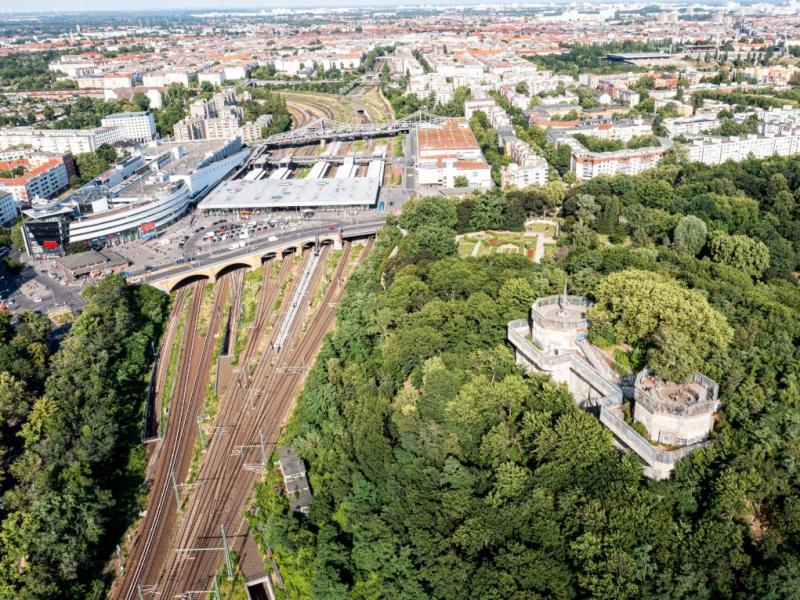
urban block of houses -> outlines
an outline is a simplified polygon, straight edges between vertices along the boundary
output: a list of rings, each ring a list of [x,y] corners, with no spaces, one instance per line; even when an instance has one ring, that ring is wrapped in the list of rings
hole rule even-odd
[[[12,223],[17,219],[19,212],[18,204],[11,193],[6,191],[0,190],[0,225],[8,225]]]
[[[445,188],[463,187],[458,185],[457,179],[464,177],[469,188],[489,188],[493,185],[490,168],[482,154],[480,147],[466,120],[462,118],[451,118],[438,125],[421,125],[414,130],[416,153],[415,160],[418,187]]]
[[[594,122],[583,122],[577,127],[559,130],[551,130],[548,134],[548,139],[555,143],[556,147],[569,146],[571,153],[570,169],[575,175],[577,180],[582,181],[601,175],[613,176],[619,174],[634,175],[656,166],[661,158],[672,145],[672,141],[666,138],[657,138],[657,144],[640,148],[601,152],[590,151],[574,136],[579,133],[606,139],[614,139],[627,142],[633,138],[651,134],[651,124],[641,119],[629,119],[631,120],[613,122],[606,120],[598,120]]]
[[[498,133],[499,145],[509,155],[514,159],[514,163],[501,168],[501,183],[503,187],[511,185],[521,188],[534,184],[543,185],[547,183],[549,167],[546,160],[532,149],[529,144],[517,138],[509,117],[503,108],[497,104],[493,98],[485,98],[465,101],[465,116],[468,120],[478,111],[482,111]]]
[[[0,188],[11,194],[18,207],[29,207],[32,199],[37,198],[50,199],[64,191],[69,187],[69,178],[75,172],[71,155],[61,156],[56,156],[44,154],[30,154],[23,157],[10,160],[0,160],[0,171],[13,172],[17,169],[21,174],[8,177],[0,177]]]

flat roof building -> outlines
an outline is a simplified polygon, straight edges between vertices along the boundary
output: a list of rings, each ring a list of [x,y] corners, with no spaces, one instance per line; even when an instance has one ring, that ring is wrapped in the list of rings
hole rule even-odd
[[[102,127],[119,127],[121,130],[121,135],[123,139],[133,141],[144,142],[152,140],[156,134],[156,125],[153,115],[147,112],[142,111],[140,112],[131,112],[117,113],[106,116],[101,121]]]
[[[222,182],[217,188],[198,204],[198,208],[205,211],[270,210],[305,208],[334,208],[350,206],[372,207],[376,205],[380,186],[380,179],[372,177],[351,177],[353,178],[295,179],[286,179],[236,180]]]

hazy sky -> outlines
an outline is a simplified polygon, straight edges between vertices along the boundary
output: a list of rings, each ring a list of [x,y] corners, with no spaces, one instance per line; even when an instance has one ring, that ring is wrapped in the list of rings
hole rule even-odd
[[[281,0],[275,2],[249,0],[135,0],[131,3],[123,2],[111,2],[107,0],[11,0],[0,3],[0,14],[7,14],[9,7],[12,12],[53,11],[93,11],[97,10],[116,11],[127,9],[132,12],[141,11],[171,9],[189,9],[198,8],[204,10],[214,9],[227,10],[232,8],[261,9],[269,9],[277,7],[318,7],[341,6],[396,6],[400,5],[413,6],[427,3],[417,0]],[[475,4],[485,0],[438,0],[429,4]],[[504,0],[491,0],[496,3]]]

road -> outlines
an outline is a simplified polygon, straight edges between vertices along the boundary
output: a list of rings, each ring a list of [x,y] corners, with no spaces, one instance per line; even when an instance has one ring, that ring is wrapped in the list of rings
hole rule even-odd
[[[4,264],[0,264],[0,297],[5,301],[13,301],[9,308],[14,313],[26,310],[40,311],[46,313],[56,309],[67,307],[74,311],[79,310],[88,302],[81,296],[82,284],[61,284],[61,281],[49,275],[47,263],[42,262],[32,264],[24,263],[21,271],[17,274],[10,273]],[[28,296],[22,292],[22,285],[32,280],[46,290],[39,295]],[[11,257],[21,261],[20,253],[14,252]],[[35,296],[39,298],[40,302],[34,301]]]

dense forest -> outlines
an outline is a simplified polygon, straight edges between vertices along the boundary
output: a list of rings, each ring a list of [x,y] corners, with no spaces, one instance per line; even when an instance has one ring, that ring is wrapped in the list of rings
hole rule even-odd
[[[54,354],[49,343],[50,321],[26,312],[14,324],[7,313],[0,313],[0,400],[3,503],[0,531],[0,598],[41,599],[100,598],[105,585],[103,569],[122,533],[138,514],[143,493],[144,451],[140,442],[142,405],[146,390],[146,378],[168,309],[168,297],[150,286],[128,286],[120,276],[112,275],[85,290],[88,304]]]
[[[251,519],[262,543],[271,547],[284,577],[286,598],[484,598],[658,598],[794,598],[800,588],[800,297],[795,275],[800,245],[800,160],[776,158],[711,167],[684,163],[677,152],[659,168],[635,177],[598,178],[569,188],[475,195],[462,202],[430,197],[406,205],[397,227],[387,226],[338,307],[336,330],[329,335],[310,374],[284,438],[306,462],[315,500],[308,517],[291,513],[275,472],[258,488]],[[647,480],[635,455],[615,450],[609,433],[589,414],[576,408],[568,392],[544,376],[519,373],[504,338],[507,320],[526,317],[534,297],[559,291],[567,280],[572,291],[597,299],[595,342],[625,341],[631,368],[661,359],[671,368],[700,367],[720,383],[721,409],[710,446],[681,461],[668,481]],[[564,221],[557,249],[537,265],[516,254],[458,259],[453,234],[471,226],[517,224],[519,211],[558,213]],[[614,309],[620,292],[637,299],[644,319]],[[671,362],[670,350],[691,351],[689,364]],[[674,329],[653,332],[659,318]]]

